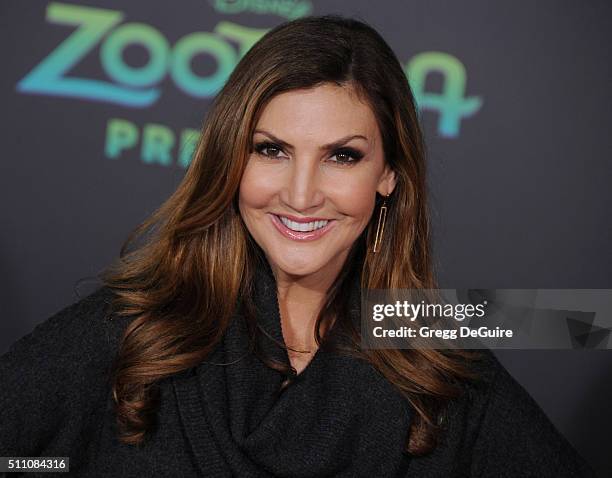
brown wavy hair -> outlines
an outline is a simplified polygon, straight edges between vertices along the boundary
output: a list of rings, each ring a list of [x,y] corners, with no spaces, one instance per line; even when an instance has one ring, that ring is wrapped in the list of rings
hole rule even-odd
[[[474,376],[466,360],[472,356],[467,351],[431,350],[360,350],[358,336],[349,325],[346,301],[350,272],[358,271],[362,288],[384,289],[389,288],[431,289],[436,287],[432,271],[425,171],[425,147],[411,90],[399,60],[379,33],[364,21],[335,15],[304,17],[272,28],[244,55],[213,102],[205,119],[194,155],[179,188],[146,220],[133,230],[122,246],[119,258],[98,276],[116,294],[113,303],[116,314],[133,317],[123,335],[112,373],[112,388],[121,442],[139,445],[154,426],[160,380],[202,363],[224,333],[240,299],[252,297],[251,282],[261,254],[240,216],[237,203],[239,184],[252,148],[253,130],[268,101],[280,92],[315,87],[327,82],[353,90],[374,112],[383,140],[385,159],[396,173],[397,185],[389,198],[384,240],[378,253],[370,252],[376,220],[376,213],[350,251],[346,264],[330,289],[317,320],[316,341],[322,343],[321,331],[336,316],[333,329],[351,336],[354,354],[368,360],[408,399],[416,411],[405,449],[415,455],[427,453],[435,446],[445,405],[461,393],[461,382]],[[261,358],[271,367],[295,376],[293,367]],[[246,299],[247,317],[250,329],[257,330],[255,314]]]

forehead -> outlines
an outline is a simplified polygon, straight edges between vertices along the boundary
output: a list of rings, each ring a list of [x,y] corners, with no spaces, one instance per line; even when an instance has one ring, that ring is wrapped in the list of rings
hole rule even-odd
[[[279,94],[272,98],[265,107],[257,124],[258,128],[273,130],[276,134],[285,136],[298,134],[302,137],[311,136],[332,141],[346,134],[361,134],[374,138],[379,134],[375,116],[369,105],[362,101],[351,87],[342,87],[327,83],[310,89],[293,90]]]

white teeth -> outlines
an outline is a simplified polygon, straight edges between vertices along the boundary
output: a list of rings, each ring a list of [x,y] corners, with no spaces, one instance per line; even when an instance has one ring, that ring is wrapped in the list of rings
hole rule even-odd
[[[330,221],[326,220],[317,221],[306,223],[300,223],[292,221],[282,216],[278,216],[281,221],[285,226],[294,231],[299,232],[308,232],[319,229],[325,226]]]

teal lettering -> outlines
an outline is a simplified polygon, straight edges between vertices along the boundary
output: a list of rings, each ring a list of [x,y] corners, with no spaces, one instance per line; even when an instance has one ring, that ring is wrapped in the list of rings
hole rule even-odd
[[[454,137],[458,136],[462,118],[470,117],[480,109],[483,100],[479,97],[464,97],[466,85],[466,72],[462,63],[454,56],[441,52],[424,52],[413,57],[406,66],[406,73],[412,89],[415,95],[415,99],[420,109],[432,110],[439,112],[438,130],[443,137]],[[425,91],[425,82],[427,75],[434,71],[440,72],[444,77],[443,90],[441,94],[428,92]]]
[[[103,36],[123,19],[123,13],[118,11],[57,3],[50,3],[46,9],[47,20],[56,24],[81,25],[18,83],[17,90],[22,92],[81,98],[100,101],[109,101],[130,106],[145,106],[154,102],[160,94],[158,90],[136,91],[120,87],[104,81],[68,77],[62,76],[88,53],[93,49]]]
[[[137,127],[133,123],[123,119],[113,118],[108,121],[107,124],[105,144],[105,156],[111,159],[115,159],[119,157],[122,151],[133,147],[137,144],[139,135]]]
[[[254,13],[261,14],[273,13],[291,20],[311,13],[313,9],[312,2],[305,0],[213,0],[212,3],[216,11],[226,14],[234,14],[246,11],[250,11]]]
[[[148,25],[140,23],[125,24],[114,30],[101,46],[100,55],[101,62],[106,72],[116,81],[132,87],[143,87],[152,85],[158,82],[165,76],[167,69],[169,52],[170,48],[166,39],[159,31]],[[144,47],[148,52],[149,60],[145,66],[137,68],[130,67],[123,62],[122,51],[130,44],[138,44]]]
[[[178,86],[190,95],[201,98],[212,96],[219,91],[229,76],[237,61],[234,49],[224,41],[209,33],[200,32],[187,35],[179,40],[174,47],[170,69],[171,75]],[[218,65],[215,73],[208,77],[202,78],[193,74],[190,67],[190,61],[196,53],[209,53],[214,57]]]
[[[180,144],[178,162],[179,166],[186,168],[191,164],[196,147],[199,136],[199,131],[195,129],[191,129],[187,128],[182,131],[180,139]]]
[[[168,127],[157,124],[148,124],[144,126],[141,155],[143,162],[150,164],[154,163],[158,163],[165,166],[171,165],[172,161],[171,151],[174,145],[175,139],[175,135]]]

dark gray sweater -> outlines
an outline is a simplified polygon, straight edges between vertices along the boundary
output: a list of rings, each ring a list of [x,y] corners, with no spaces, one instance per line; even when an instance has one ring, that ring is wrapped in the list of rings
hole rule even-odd
[[[432,453],[423,457],[411,457],[402,453],[403,442],[414,411],[369,364],[321,351],[280,397],[273,394],[283,377],[251,356],[228,368],[206,364],[163,381],[156,430],[142,447],[123,445],[117,439],[107,372],[128,319],[106,318],[111,291],[102,288],[57,313],[14,344],[0,360],[0,456],[69,456],[72,476],[180,477],[361,476],[447,477],[452,476],[510,477],[587,477],[595,474],[557,430],[534,401],[489,352],[482,368],[484,381],[451,404],[444,442]],[[274,283],[268,272],[260,273],[257,301],[263,324],[273,337],[282,340]],[[245,349],[243,324],[239,316],[210,361],[240,358]]]

